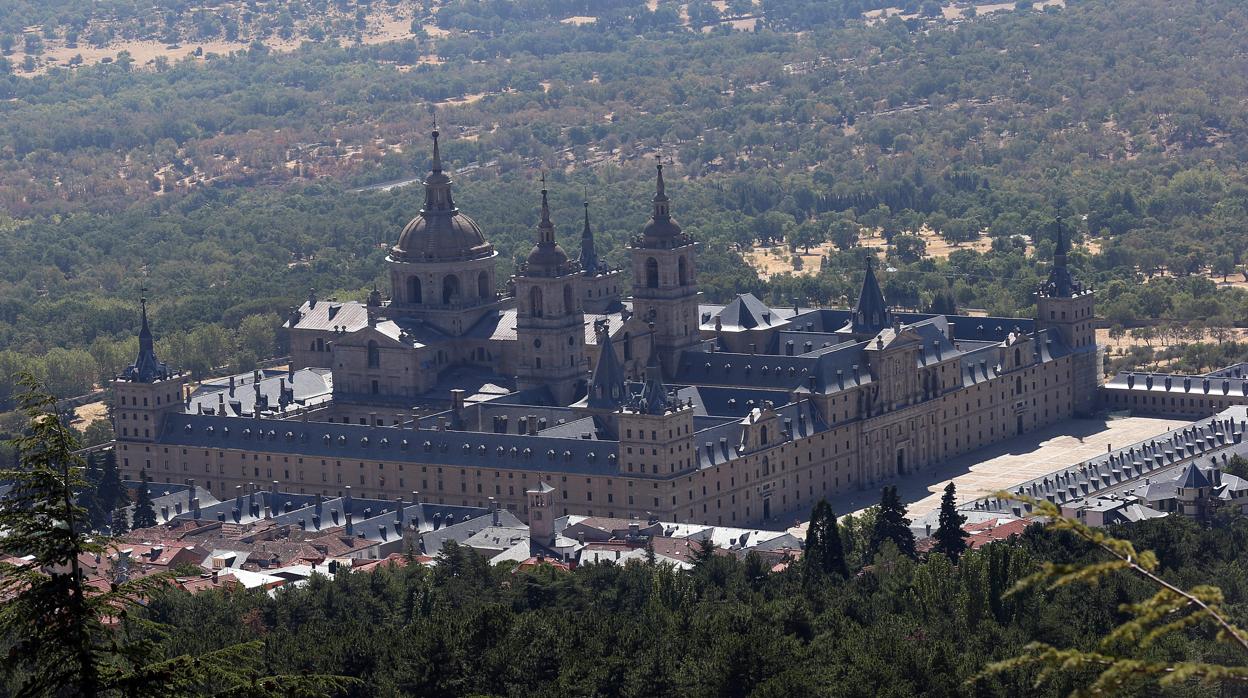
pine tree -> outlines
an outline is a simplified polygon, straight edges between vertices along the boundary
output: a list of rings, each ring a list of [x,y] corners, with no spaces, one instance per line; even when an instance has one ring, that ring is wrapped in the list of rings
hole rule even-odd
[[[906,516],[906,507],[901,503],[896,486],[887,486],[882,489],[881,500],[875,521],[870,548],[872,557],[878,553],[883,542],[891,539],[902,554],[913,558],[916,554],[915,537],[909,526],[911,522]]]
[[[141,485],[137,494],[132,519],[132,526],[134,530],[153,527],[157,525],[157,520],[150,494],[149,480],[144,469],[140,474]]]
[[[832,575],[843,579],[848,576],[848,572],[839,528],[835,514],[827,501],[822,499],[814,507],[808,527],[803,555],[803,567],[804,575],[808,581]]]
[[[0,633],[9,646],[0,659],[8,685],[21,696],[165,696],[198,694],[205,686],[219,687],[221,695],[275,696],[335,694],[358,683],[352,679],[329,676],[263,676],[264,641],[244,643],[200,655],[164,658],[157,643],[136,637],[158,632],[155,625],[141,618],[139,601],[168,586],[162,574],[116,583],[104,592],[89,584],[79,560],[108,552],[108,540],[85,532],[82,522],[87,513],[74,496],[86,484],[84,459],[75,453],[79,446],[73,430],[56,417],[55,400],[31,375],[22,375],[20,405],[29,423],[23,436],[13,440],[19,459],[16,468],[0,471],[0,478],[13,486],[0,505],[0,546],[8,553],[29,557],[18,564],[0,562]]]
[[[691,555],[691,558],[695,567],[699,567],[711,561],[713,558],[717,547],[709,535],[697,542]]]
[[[118,508],[113,511],[111,519],[110,532],[112,536],[118,536],[123,535],[129,532],[129,522],[126,508]]]
[[[961,528],[966,521],[966,517],[958,512],[956,505],[956,494],[954,482],[950,481],[944,489],[939,512],[939,524],[934,536],[935,542],[934,551],[945,555],[955,562],[967,548],[966,539],[969,535]]]

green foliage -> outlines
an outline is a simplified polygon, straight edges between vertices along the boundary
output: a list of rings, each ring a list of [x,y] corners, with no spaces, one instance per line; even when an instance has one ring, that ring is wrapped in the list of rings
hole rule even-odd
[[[1195,680],[1208,684],[1248,682],[1248,666],[1231,666],[1189,658],[1178,661],[1150,657],[1143,654],[1157,644],[1203,625],[1212,627],[1214,641],[1233,647],[1241,663],[1248,655],[1248,633],[1232,623],[1223,607],[1226,600],[1221,588],[1203,583],[1186,590],[1160,576],[1158,556],[1150,550],[1139,551],[1130,540],[1115,537],[1101,529],[1094,529],[1073,518],[1065,517],[1054,503],[1000,492],[996,496],[1027,504],[1033,516],[1048,518],[1052,530],[1068,532],[1102,553],[1100,560],[1073,562],[1045,561],[1037,571],[1019,580],[1010,594],[1022,593],[1041,584],[1052,590],[1076,584],[1100,584],[1120,573],[1140,577],[1152,590],[1152,594],[1140,600],[1121,603],[1117,609],[1123,619],[1100,639],[1094,650],[1077,647],[1061,648],[1044,641],[1029,642],[1018,656],[989,664],[980,676],[1011,672],[1038,666],[1037,686],[1051,679],[1060,670],[1093,674],[1094,680],[1072,692],[1076,697],[1135,690],[1150,680],[1162,687],[1176,687]]]
[[[351,679],[324,675],[266,675],[262,640],[215,648],[192,657],[185,655],[170,658],[161,650],[166,631],[138,613],[140,601],[169,590],[163,575],[112,583],[106,590],[87,583],[81,561],[108,552],[107,540],[84,532],[89,511],[76,501],[75,493],[87,487],[84,461],[74,453],[78,446],[74,433],[57,417],[54,398],[31,376],[22,377],[21,408],[28,421],[28,431],[14,441],[21,459],[17,468],[0,472],[0,477],[14,485],[0,504],[0,545],[9,555],[24,556],[19,562],[0,562],[0,641],[5,646],[3,686],[7,694],[34,697],[72,695],[86,697],[220,695],[243,696],[323,696],[339,694],[356,685]]]
[[[891,542],[901,554],[911,557],[916,555],[916,543],[914,535],[910,528],[910,521],[906,516],[906,507],[901,501],[895,485],[888,485],[882,488],[880,504],[875,514],[874,525],[871,535],[869,547],[871,556],[880,553],[885,542]]]
[[[140,477],[141,483],[136,494],[134,507],[131,517],[131,529],[137,529],[154,527],[158,523],[150,493],[149,480],[145,470],[140,470]]]
[[[966,517],[958,512],[956,498],[956,491],[954,483],[950,481],[945,488],[940,503],[938,527],[933,537],[935,541],[933,548],[935,552],[945,555],[955,563],[967,547],[966,539],[969,535],[961,528],[966,521]]]
[[[849,575],[842,543],[841,535],[835,514],[827,500],[821,499],[813,508],[807,531],[806,541],[803,549],[802,568],[808,580],[818,580],[832,576],[843,579]]]

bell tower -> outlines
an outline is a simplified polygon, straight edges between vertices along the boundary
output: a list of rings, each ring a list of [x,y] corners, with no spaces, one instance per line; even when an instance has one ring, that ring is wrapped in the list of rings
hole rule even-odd
[[[699,344],[698,299],[695,266],[697,243],[683,231],[671,215],[669,198],[666,194],[662,162],[656,165],[656,192],[653,198],[653,213],[642,233],[632,241],[633,281],[633,314],[642,321],[653,323],[654,345],[664,367],[670,372],[678,366],[681,353]]]
[[[1097,387],[1101,382],[1101,369],[1098,348],[1095,338],[1094,292],[1075,281],[1067,265],[1069,242],[1060,218],[1055,221],[1056,239],[1053,266],[1046,281],[1038,290],[1036,326],[1037,332],[1051,329],[1056,331],[1072,353],[1073,394],[1074,410],[1078,415],[1092,412]]]
[[[584,393],[587,364],[585,356],[585,322],[579,287],[582,280],[578,263],[571,260],[555,239],[555,229],[550,217],[548,194],[543,176],[541,195],[541,218],[538,228],[538,239],[514,278],[517,303],[517,336],[519,353],[517,370],[518,388],[523,390],[547,385],[558,405],[569,405]]]
[[[164,415],[182,411],[186,378],[184,374],[170,370],[165,363],[159,361],[155,353],[153,336],[149,326],[146,308],[146,298],[141,298],[141,324],[138,353],[134,363],[125,369],[119,377],[113,381],[114,395],[113,419],[116,441],[152,442],[159,436]]]

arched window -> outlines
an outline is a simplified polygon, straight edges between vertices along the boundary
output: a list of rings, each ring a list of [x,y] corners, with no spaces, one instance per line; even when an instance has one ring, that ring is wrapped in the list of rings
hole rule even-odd
[[[422,287],[420,279],[414,276],[408,279],[408,302],[416,304],[421,303],[423,300]]]
[[[573,290],[571,284],[565,284],[563,291],[564,309],[565,313],[569,313],[573,312],[574,303]]]
[[[376,341],[370,340],[367,347],[367,360],[369,368],[380,368],[380,359],[379,346]]]
[[[678,259],[678,279],[679,285],[683,286],[688,285],[688,268],[686,260],[683,256]]]
[[[760,439],[761,445],[768,445],[768,430],[765,425],[760,428]]]
[[[1023,383],[1021,377],[1016,377],[1015,391],[1016,395],[1021,395],[1023,391]]]
[[[483,270],[478,276],[478,297],[484,300],[488,300],[492,298],[493,294],[488,273]]]
[[[454,275],[449,275],[444,278],[443,286],[442,301],[445,306],[459,301],[460,295],[460,281],[458,277]]]
[[[1015,366],[1021,366],[1022,364],[1021,356],[1021,352],[1020,348],[1015,348],[1014,354],[1014,358]]]
[[[766,476],[770,475],[770,466],[768,457],[764,456],[762,463],[762,475]]]
[[[543,302],[541,289],[535,286],[530,289],[530,315],[533,317],[543,317]]]
[[[645,265],[645,279],[646,287],[651,288],[657,288],[659,284],[658,277],[658,264],[656,259],[652,257],[646,260]]]

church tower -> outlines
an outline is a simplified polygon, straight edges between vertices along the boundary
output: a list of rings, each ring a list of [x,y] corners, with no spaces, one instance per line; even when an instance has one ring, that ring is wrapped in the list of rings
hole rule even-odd
[[[384,311],[388,317],[410,317],[424,320],[450,336],[461,336],[486,314],[501,307],[495,283],[495,250],[472,219],[459,211],[453,198],[451,180],[444,170],[440,155],[439,134],[436,125],[432,133],[433,144],[431,170],[424,181],[425,203],[419,214],[407,224],[387,257],[391,280],[391,302]]]
[[[1074,280],[1067,265],[1069,243],[1060,218],[1056,222],[1056,245],[1052,269],[1037,293],[1036,332],[1055,329],[1072,353],[1074,411],[1078,414],[1089,414],[1094,407],[1095,389],[1101,382],[1101,368],[1095,336],[1094,311],[1094,293]]]
[[[517,306],[517,333],[519,360],[517,368],[518,388],[523,390],[547,385],[558,405],[568,405],[583,393],[587,369],[585,355],[585,320],[578,290],[581,281],[579,266],[571,260],[555,239],[555,229],[550,217],[547,191],[544,186],[541,192],[541,218],[538,228],[538,240],[518,270],[515,279]]]
[[[185,375],[171,370],[157,358],[146,312],[146,298],[141,298],[141,324],[138,353],[134,362],[113,382],[114,394],[113,420],[117,441],[153,442],[159,435],[164,415],[183,410]]]
[[[641,321],[654,324],[654,346],[664,367],[670,372],[678,366],[681,353],[699,344],[698,304],[699,296],[696,283],[695,258],[697,243],[681,229],[670,213],[670,202],[665,191],[662,162],[657,164],[656,192],[653,198],[653,213],[641,235],[634,239],[631,252],[633,263],[633,312]]]

